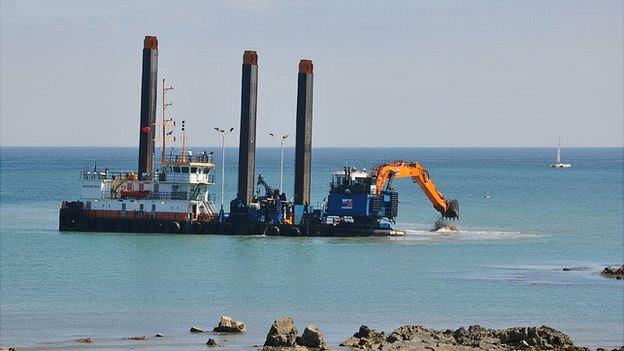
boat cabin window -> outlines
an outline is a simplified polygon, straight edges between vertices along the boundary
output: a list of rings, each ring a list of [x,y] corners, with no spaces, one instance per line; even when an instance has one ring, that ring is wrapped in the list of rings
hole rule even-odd
[[[182,173],[189,173],[189,167],[181,167]]]
[[[176,173],[180,173],[180,167],[173,167],[173,172]]]
[[[344,176],[340,175],[335,175],[334,177],[335,179],[335,183],[338,184],[343,184],[344,180]]]
[[[209,172],[210,168],[206,167],[204,169],[203,167],[203,172],[206,174],[210,173]]]
[[[197,173],[197,167],[191,167],[191,173]]]

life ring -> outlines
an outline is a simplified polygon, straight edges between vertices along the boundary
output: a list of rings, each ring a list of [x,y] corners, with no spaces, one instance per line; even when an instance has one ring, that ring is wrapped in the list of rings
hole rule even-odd
[[[169,230],[167,231],[170,233],[177,233],[179,232],[181,227],[179,222],[175,221],[174,221],[170,223],[168,227]]]
[[[276,226],[272,225],[269,225],[265,230],[265,235],[270,236],[279,236],[280,234],[280,228]]]

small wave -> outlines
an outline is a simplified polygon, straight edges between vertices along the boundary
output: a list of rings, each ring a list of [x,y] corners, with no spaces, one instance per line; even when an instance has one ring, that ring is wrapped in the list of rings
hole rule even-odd
[[[432,232],[441,233],[456,233],[460,232],[459,228],[455,227],[442,227],[440,228],[439,228],[431,230]]]
[[[405,229],[405,238],[409,240],[424,240],[428,241],[445,240],[491,240],[512,239],[533,238],[538,236],[533,234],[511,231],[483,230],[474,230],[464,229],[456,230],[452,228],[441,228],[435,231],[412,229]]]

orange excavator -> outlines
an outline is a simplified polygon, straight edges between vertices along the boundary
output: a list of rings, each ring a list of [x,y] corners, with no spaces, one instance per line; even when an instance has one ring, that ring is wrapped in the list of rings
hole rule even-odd
[[[381,220],[393,223],[398,214],[398,194],[391,186],[392,180],[396,178],[410,178],[417,183],[438,212],[445,218],[452,219],[459,219],[459,204],[457,200],[447,200],[438,190],[426,169],[416,162],[395,161],[375,166],[372,173],[346,166],[343,171],[334,172],[324,214],[326,219],[331,218],[341,225],[355,228],[374,229],[389,229],[389,225]]]
[[[438,189],[433,181],[430,177],[428,171],[420,164],[415,162],[393,161],[395,162],[386,163],[375,166],[370,177],[375,180],[375,192],[379,195],[389,190],[392,180],[396,178],[412,178],[413,182],[419,185],[422,190],[433,205],[433,206],[444,218],[455,219],[459,219],[459,204],[457,200],[448,201]]]

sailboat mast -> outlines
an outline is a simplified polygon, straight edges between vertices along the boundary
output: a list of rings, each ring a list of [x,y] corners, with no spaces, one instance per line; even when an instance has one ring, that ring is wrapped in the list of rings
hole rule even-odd
[[[560,164],[561,162],[561,156],[560,151],[561,143],[560,134],[559,136],[557,152],[556,160],[556,164]]]

